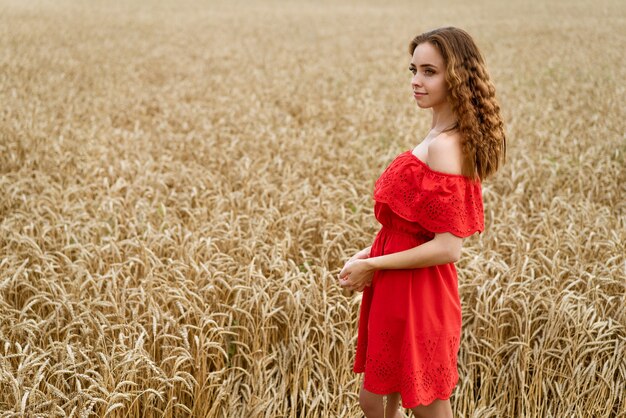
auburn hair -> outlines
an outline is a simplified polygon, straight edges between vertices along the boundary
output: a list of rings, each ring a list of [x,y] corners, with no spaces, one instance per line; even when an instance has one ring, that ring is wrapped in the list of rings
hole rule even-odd
[[[448,91],[448,100],[457,119],[457,123],[452,128],[460,131],[463,157],[462,174],[472,179],[484,180],[496,172],[506,159],[506,143],[503,120],[500,115],[500,108],[495,96],[495,88],[489,77],[484,60],[477,46],[469,34],[463,30],[455,27],[442,27],[416,36],[410,43],[409,52],[412,56],[419,43],[430,42],[442,56],[446,67],[445,75]]]

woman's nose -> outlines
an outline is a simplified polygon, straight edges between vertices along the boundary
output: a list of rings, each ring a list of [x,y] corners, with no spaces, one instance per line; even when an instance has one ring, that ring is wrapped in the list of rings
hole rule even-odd
[[[415,74],[412,79],[411,84],[413,87],[417,86],[421,86],[421,81],[418,74]]]

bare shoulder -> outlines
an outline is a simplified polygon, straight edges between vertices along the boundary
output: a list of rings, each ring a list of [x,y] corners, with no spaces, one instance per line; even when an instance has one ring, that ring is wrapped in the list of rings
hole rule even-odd
[[[428,148],[428,164],[433,170],[451,174],[461,174],[462,170],[462,157],[461,138],[458,133],[453,133],[449,134],[441,134],[432,140]]]

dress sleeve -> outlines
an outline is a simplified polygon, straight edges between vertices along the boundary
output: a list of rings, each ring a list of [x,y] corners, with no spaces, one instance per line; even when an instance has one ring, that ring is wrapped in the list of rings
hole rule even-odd
[[[435,233],[449,232],[463,238],[470,236],[476,232],[482,233],[484,229],[484,215],[482,195],[482,188],[480,182],[471,180],[467,177],[447,175],[434,172],[424,174],[422,181],[422,188],[421,199],[415,202],[414,210],[416,214],[417,221],[428,230]]]
[[[465,176],[442,173],[426,169],[421,165],[416,163],[410,159],[389,166],[377,181],[375,186],[374,200],[388,204],[394,213],[409,221],[418,223],[427,230],[436,233],[448,232],[463,238],[470,236],[476,232],[481,233],[484,229],[484,216],[481,184],[479,180],[474,181]]]

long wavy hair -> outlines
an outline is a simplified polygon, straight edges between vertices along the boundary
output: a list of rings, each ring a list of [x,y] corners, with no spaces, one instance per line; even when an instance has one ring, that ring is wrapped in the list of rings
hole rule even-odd
[[[463,158],[462,174],[470,178],[484,180],[496,172],[506,159],[506,143],[503,120],[500,115],[500,108],[495,96],[495,88],[489,77],[484,60],[477,46],[469,34],[461,29],[453,27],[442,27],[416,36],[410,43],[409,52],[412,56],[416,47],[423,42],[430,42],[441,54],[446,65],[445,78],[448,89],[448,100],[457,118],[457,122],[451,129],[458,129],[461,135]]]

